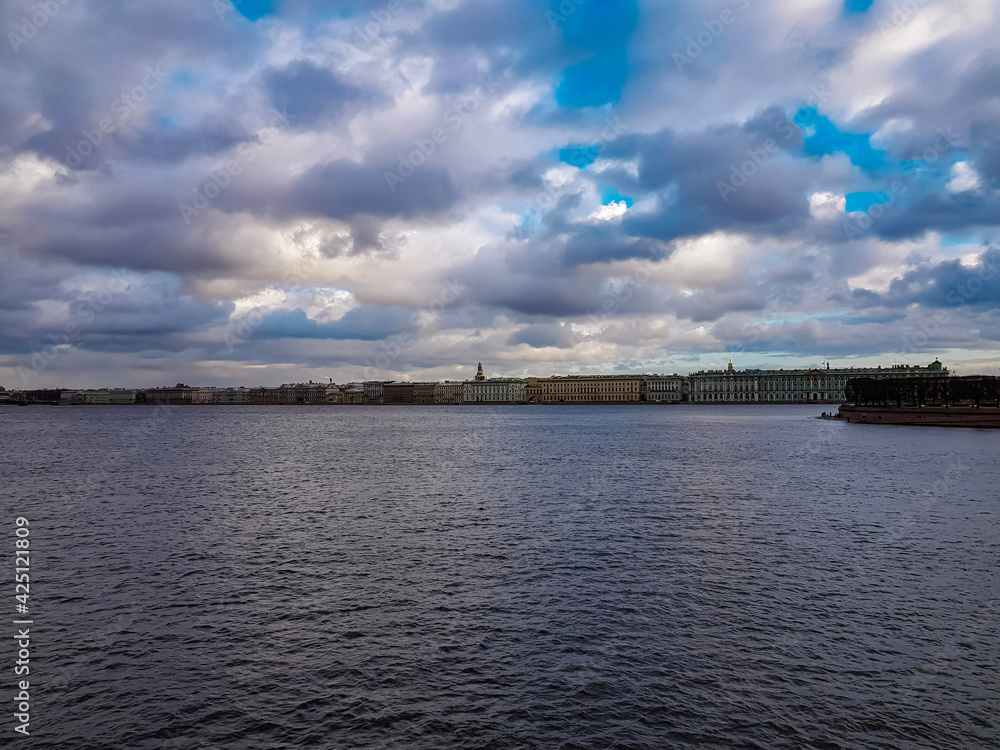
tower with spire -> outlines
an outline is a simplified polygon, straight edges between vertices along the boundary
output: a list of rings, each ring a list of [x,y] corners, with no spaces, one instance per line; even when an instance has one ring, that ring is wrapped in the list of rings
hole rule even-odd
[[[480,361],[478,364],[477,374],[475,376],[475,380],[479,381],[483,381],[486,377],[484,373],[482,364]]]

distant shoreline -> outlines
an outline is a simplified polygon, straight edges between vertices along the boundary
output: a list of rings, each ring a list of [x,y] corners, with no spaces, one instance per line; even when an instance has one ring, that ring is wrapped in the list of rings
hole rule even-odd
[[[831,406],[838,402],[816,402],[812,401],[792,402],[691,402],[687,401],[669,402],[644,401],[632,402],[573,401],[559,402],[477,402],[428,404],[408,403],[374,404],[308,403],[282,404],[249,404],[245,403],[227,404],[176,404],[149,402],[108,404],[98,403],[89,404],[44,402],[26,402],[28,406],[98,407],[174,406],[187,408],[204,407],[310,407],[342,407],[347,408],[444,406],[457,407],[503,406],[522,407],[617,406],[639,407],[643,406],[678,407],[703,407],[707,408],[729,406],[749,407],[756,406]]]

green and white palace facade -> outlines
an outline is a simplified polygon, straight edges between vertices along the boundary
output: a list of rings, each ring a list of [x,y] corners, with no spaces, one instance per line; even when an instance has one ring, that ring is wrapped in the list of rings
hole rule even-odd
[[[687,377],[688,403],[710,404],[715,403],[842,403],[845,399],[845,385],[849,379],[864,377],[878,378],[893,377],[940,377],[949,373],[940,362],[936,360],[928,366],[895,365],[890,367],[860,368],[824,368],[793,370],[735,370],[732,361],[726,370],[711,370],[692,373]]]

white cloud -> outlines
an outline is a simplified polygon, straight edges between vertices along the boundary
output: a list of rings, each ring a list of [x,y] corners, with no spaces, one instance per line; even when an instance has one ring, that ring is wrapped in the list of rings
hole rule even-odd
[[[846,200],[844,195],[827,192],[818,192],[812,194],[809,199],[810,214],[813,218],[821,220],[828,220],[837,218],[843,215],[846,209]]]
[[[628,211],[627,203],[623,200],[618,202],[612,202],[601,207],[589,215],[588,219],[595,221],[609,221],[619,219]]]
[[[966,161],[956,163],[952,166],[951,173],[952,179],[947,183],[946,188],[950,193],[958,193],[970,191],[977,189],[981,183],[980,176],[973,166]]]

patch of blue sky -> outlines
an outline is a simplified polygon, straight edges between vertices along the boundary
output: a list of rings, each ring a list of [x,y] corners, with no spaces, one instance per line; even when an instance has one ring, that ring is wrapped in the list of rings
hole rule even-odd
[[[536,229],[541,226],[541,217],[540,213],[534,211],[524,215],[521,222],[521,227]]]
[[[601,203],[604,205],[624,201],[627,207],[630,208],[633,206],[634,202],[632,198],[621,194],[616,187],[610,186],[599,186]]]
[[[939,174],[950,179],[949,172],[954,163],[968,159],[964,151],[957,150],[953,152],[938,155],[936,151],[933,159],[924,158],[901,161],[896,165],[899,171],[905,174],[925,173],[929,175]],[[932,154],[929,150],[928,155]]]
[[[556,101],[562,107],[580,108],[585,107],[595,107],[618,102],[628,77],[628,62],[624,49],[603,53],[569,68],[564,71],[562,80],[556,90]]]
[[[231,0],[232,4],[238,12],[250,21],[256,21],[265,16],[274,12],[272,0]]]
[[[845,0],[844,5],[844,10],[845,14],[854,14],[867,12],[873,4],[873,0]]]
[[[842,153],[848,156],[852,164],[868,171],[878,170],[886,165],[886,152],[871,147],[870,134],[859,134],[843,132],[828,118],[818,114],[817,108],[801,108],[796,113],[794,120],[798,125],[808,123],[808,127],[804,128],[806,135],[803,148],[806,155],[819,156]]]
[[[870,191],[860,191],[845,195],[845,213],[868,211],[867,210],[870,206],[880,204],[884,205],[890,202],[890,195],[888,192]]]
[[[574,144],[558,150],[558,157],[561,162],[583,169],[595,162],[599,154],[599,147],[582,144]]]
[[[979,245],[981,240],[977,235],[971,234],[942,234],[940,237],[940,244],[944,247],[952,247],[964,245]]]
[[[181,88],[195,88],[200,83],[200,77],[196,71],[186,68],[182,68],[171,75],[168,80],[168,84]]]
[[[581,46],[595,51],[624,44],[634,31],[638,23],[638,0],[549,0],[550,18],[559,28],[565,41],[570,44]]]
[[[847,314],[846,311],[823,311],[825,312],[806,313],[777,317],[770,317],[765,321],[759,321],[760,325],[769,326],[787,324],[796,324],[818,319],[831,319],[842,318]]]
[[[559,106],[572,108],[595,107],[617,102],[628,79],[629,71],[627,44],[638,24],[639,13],[637,0],[550,0],[547,16],[552,24],[559,29],[565,46],[569,47],[576,53],[583,51],[589,54],[588,58],[564,70],[555,94]]]

